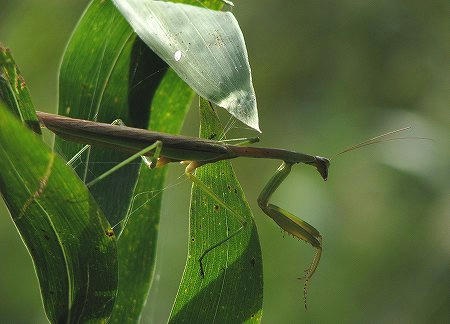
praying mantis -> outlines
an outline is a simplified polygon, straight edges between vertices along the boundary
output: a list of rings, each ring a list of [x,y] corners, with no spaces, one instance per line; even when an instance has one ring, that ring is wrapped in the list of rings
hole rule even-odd
[[[218,141],[156,132],[123,126],[71,118],[37,111],[37,116],[42,124],[56,134],[68,140],[90,145],[97,145],[109,147],[134,154],[87,184],[89,188],[125,165],[138,158],[149,156],[143,160],[150,168],[161,167],[169,163],[180,162],[186,165],[185,173],[188,178],[197,185],[222,207],[229,211],[234,218],[240,223],[240,227],[218,242],[204,250],[199,259],[201,277],[205,277],[203,262],[206,255],[211,251],[237,235],[248,225],[244,218],[227,205],[209,188],[193,174],[196,168],[209,163],[241,157],[274,159],[283,161],[262,190],[257,200],[259,206],[265,214],[274,220],[281,229],[295,237],[309,243],[315,250],[313,258],[305,272],[304,279],[304,299],[306,308],[307,287],[318,267],[322,253],[322,237],[318,230],[308,223],[276,205],[269,203],[271,197],[290,173],[293,165],[301,163],[314,167],[323,179],[327,181],[330,164],[330,159],[319,156],[279,149],[247,146],[258,141],[258,139],[246,139],[242,142],[234,145],[228,141]],[[385,136],[408,129],[404,128],[384,134],[350,147],[341,153],[378,142]]]

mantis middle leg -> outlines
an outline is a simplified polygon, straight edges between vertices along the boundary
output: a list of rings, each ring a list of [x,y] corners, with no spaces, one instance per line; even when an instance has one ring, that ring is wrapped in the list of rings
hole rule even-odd
[[[86,184],[88,188],[106,177],[110,175],[116,171],[134,160],[140,156],[147,167],[152,168],[156,167],[160,154],[162,147],[162,141],[156,141],[155,143],[147,147],[128,158],[109,170],[104,173],[90,182]],[[85,145],[82,149],[71,158],[66,164],[68,165],[72,165],[74,161],[78,159],[85,151],[91,147],[91,145]],[[121,119],[116,119],[110,124],[113,125],[126,126]],[[155,150],[151,158],[146,157],[145,154],[152,150]]]
[[[269,203],[269,199],[290,173],[293,163],[283,162],[276,172],[263,189],[258,198],[258,204],[264,213],[270,217],[284,230],[295,237],[296,237],[311,244],[316,250],[315,254],[311,263],[305,272],[304,298],[305,310],[307,307],[306,301],[307,293],[307,288],[309,281],[318,267],[322,251],[322,238],[319,232],[314,227],[292,214],[275,205]]]
[[[149,152],[153,150],[154,151],[150,160],[149,167],[154,168],[156,165],[163,145],[161,141],[156,141],[155,143],[147,147],[131,156],[117,165],[96,178],[92,181],[86,184],[87,187],[90,187],[113,173],[124,166],[128,164],[137,158],[142,157]]]
[[[72,166],[73,162],[77,160],[83,153],[91,147],[91,145],[84,145],[81,150],[74,155],[66,164],[70,166]],[[116,119],[110,124],[113,125],[126,126],[121,119]]]

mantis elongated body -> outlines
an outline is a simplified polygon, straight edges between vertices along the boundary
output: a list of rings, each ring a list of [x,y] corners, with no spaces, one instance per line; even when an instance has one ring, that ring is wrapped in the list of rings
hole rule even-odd
[[[104,146],[135,154],[87,185],[91,186],[117,169],[140,156],[151,156],[150,167],[159,167],[172,162],[182,162],[186,165],[186,175],[223,207],[230,211],[233,216],[241,223],[241,227],[231,233],[224,239],[205,250],[199,260],[201,275],[205,276],[202,262],[207,253],[238,234],[247,224],[243,218],[229,207],[198,179],[192,174],[195,169],[205,164],[240,157],[277,159],[283,162],[258,196],[258,204],[264,213],[270,217],[286,232],[312,245],[316,251],[311,263],[305,271],[305,278],[304,294],[306,299],[307,284],[318,267],[322,251],[322,238],[319,232],[312,226],[299,218],[277,206],[269,203],[270,198],[289,174],[293,165],[299,163],[314,166],[324,180],[327,180],[330,162],[328,158],[279,149],[232,145],[225,142],[162,133],[139,129],[65,117],[41,112],[37,112],[38,118],[43,125],[56,134],[66,139],[85,144]]]

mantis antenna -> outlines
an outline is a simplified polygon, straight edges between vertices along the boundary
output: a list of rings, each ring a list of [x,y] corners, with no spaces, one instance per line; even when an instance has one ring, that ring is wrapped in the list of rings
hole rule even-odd
[[[335,158],[348,152],[359,149],[363,147],[379,143],[382,143],[390,141],[403,140],[413,139],[422,140],[428,140],[432,141],[432,139],[424,137],[420,137],[410,136],[404,137],[386,138],[389,136],[408,130],[412,128],[410,125],[406,127],[390,131],[377,136],[356,144],[352,145],[348,147],[342,151],[334,154],[330,161]]]

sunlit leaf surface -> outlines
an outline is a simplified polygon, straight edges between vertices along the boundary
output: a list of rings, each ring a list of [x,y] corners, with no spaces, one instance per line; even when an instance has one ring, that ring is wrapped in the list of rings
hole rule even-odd
[[[136,32],[149,47],[174,69],[184,81],[201,96],[226,109],[237,118],[254,129],[259,130],[256,98],[252,83],[250,67],[245,44],[243,36],[237,21],[232,13],[212,10],[196,6],[170,2],[146,0],[113,0],[116,5]]]

